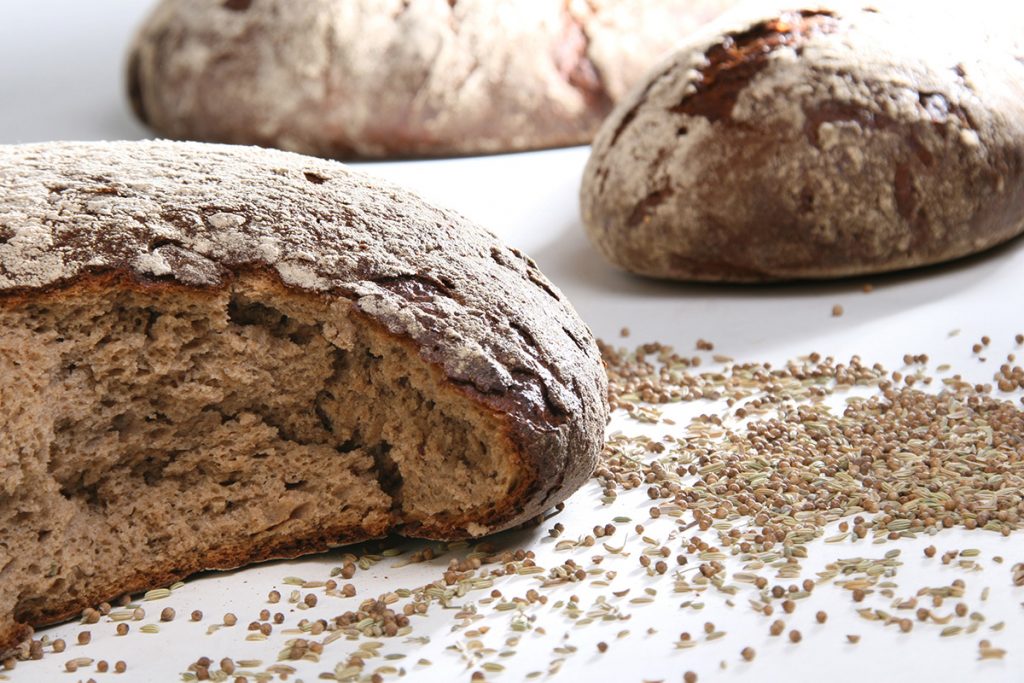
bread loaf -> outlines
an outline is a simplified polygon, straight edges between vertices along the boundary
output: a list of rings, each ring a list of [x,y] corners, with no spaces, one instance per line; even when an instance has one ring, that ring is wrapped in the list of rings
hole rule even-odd
[[[333,158],[432,156],[499,152],[588,143],[609,109],[678,39],[737,0],[302,0],[162,0],[141,28],[128,59],[128,89],[137,115],[160,135],[173,138],[262,145]]]
[[[636,273],[662,278],[740,282],[848,276],[928,265],[982,251],[1024,231],[1024,65],[1002,41],[986,38],[959,13],[935,10],[936,16],[891,2],[881,8],[852,5],[804,6],[773,14],[734,13],[686,43],[613,112],[598,136],[584,176],[581,196],[583,219],[591,239],[612,263]],[[991,2],[986,17],[1006,11]]]
[[[519,524],[566,498],[589,476],[604,439],[606,380],[594,339],[566,300],[528,257],[458,216],[337,164],[276,151],[186,143],[33,144],[0,147],[0,541],[0,650],[13,645],[34,626],[51,623],[121,594],[165,584],[197,571],[297,555],[393,533],[440,540],[477,536]]]

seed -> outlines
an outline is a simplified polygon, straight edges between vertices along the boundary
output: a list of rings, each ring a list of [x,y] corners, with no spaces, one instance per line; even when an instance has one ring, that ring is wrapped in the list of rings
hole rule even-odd
[[[109,668],[109,663],[105,660],[101,660],[96,663],[96,668],[97,672],[102,673],[106,673]]]
[[[126,635],[129,631],[129,625],[125,623],[118,623],[116,629],[117,635],[122,636]]]
[[[862,602],[866,595],[863,589],[855,589],[852,594],[853,601],[858,602]]]
[[[697,674],[692,671],[685,672],[683,677],[684,683],[696,683],[698,679]]]
[[[233,674],[235,670],[235,664],[232,659],[228,658],[223,658],[220,663],[220,669],[224,672],[229,675]]]
[[[114,669],[116,673],[124,673],[127,667],[125,661],[116,661]]]
[[[785,628],[785,623],[780,620],[775,620],[770,626],[769,633],[773,636],[777,636],[781,634]]]
[[[828,616],[826,612],[822,611],[819,611],[815,614],[817,623],[822,624],[826,623]]]
[[[308,607],[312,607],[316,606],[317,602],[317,598],[315,594],[309,593],[304,597],[304,602]]]
[[[268,601],[273,604],[279,603],[281,599],[281,595],[279,591],[273,589],[268,595]]]
[[[924,549],[924,553],[926,557],[931,558],[935,556],[936,550],[935,546],[931,545]]]
[[[741,656],[744,660],[748,662],[752,661],[755,657],[756,653],[754,649],[748,646],[741,650]]]
[[[80,657],[75,659],[67,661],[66,667],[68,671],[73,671],[77,669],[77,668],[89,666],[93,663],[93,659],[86,657]]]
[[[203,613],[199,610],[195,610],[191,612],[190,618],[192,622],[196,622],[201,621],[203,617]]]
[[[174,609],[169,607],[166,607],[161,611],[160,616],[160,621],[165,622],[169,622],[174,620],[176,613]]]
[[[792,614],[796,607],[796,605],[792,600],[788,600],[788,599],[782,602],[783,611],[788,614]]]
[[[223,623],[229,627],[234,626],[237,622],[237,617],[232,613],[226,613],[223,618]]]
[[[858,635],[854,635],[850,634],[852,635],[847,635],[847,639],[849,643],[853,644],[857,644],[860,640],[860,636]]]
[[[607,651],[608,647],[607,643],[603,641],[602,641],[597,644],[597,648],[599,652],[603,653]]]
[[[83,631],[78,633],[77,637],[77,641],[79,645],[85,645],[90,643],[91,639],[91,633],[88,631]]]
[[[791,630],[789,634],[789,638],[792,643],[797,643],[801,641],[802,636],[799,630]]]
[[[832,307],[832,317],[840,317],[843,315],[844,311],[843,307],[837,304]]]
[[[66,642],[62,639],[55,639],[52,644],[53,652],[60,653],[64,651],[66,647]]]

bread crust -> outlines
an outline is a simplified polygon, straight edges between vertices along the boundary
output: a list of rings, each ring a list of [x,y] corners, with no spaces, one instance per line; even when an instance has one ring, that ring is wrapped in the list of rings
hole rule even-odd
[[[397,187],[377,182],[336,163],[276,151],[193,143],[144,142],[136,143],[55,143],[0,148],[0,308],[73,298],[87,291],[172,290],[187,298],[225,291],[237,277],[261,277],[284,296],[307,296],[346,303],[371,333],[401,344],[421,359],[443,390],[468,398],[499,427],[494,436],[520,459],[521,484],[485,518],[437,519],[405,524],[368,520],[359,528],[324,529],[316,538],[283,538],[273,544],[228,546],[211,555],[174,561],[165,571],[146,573],[67,603],[58,600],[27,619],[35,625],[61,620],[84,607],[129,592],[170,582],[203,569],[224,569],[266,559],[292,557],[395,532],[418,537],[448,539],[475,536],[521,524],[567,497],[589,477],[601,448],[607,414],[606,379],[594,338],[563,296],[522,252],[503,246],[492,234]],[[26,634],[19,630],[0,635],[0,651]]]
[[[617,108],[597,137],[581,190],[582,215],[590,238],[614,265],[643,275],[684,280],[747,282],[852,276],[929,265],[982,251],[1024,232],[1024,64],[1013,57],[1005,39],[970,40],[985,27],[934,22],[895,3],[868,8],[840,3],[802,5],[755,14],[735,12],[688,41]]]
[[[678,39],[737,0],[457,0],[258,0],[226,3],[203,0],[163,0],[144,23],[128,56],[128,91],[137,115],[161,135],[173,138],[270,146],[331,158],[411,157],[502,152],[588,143],[611,107]]]

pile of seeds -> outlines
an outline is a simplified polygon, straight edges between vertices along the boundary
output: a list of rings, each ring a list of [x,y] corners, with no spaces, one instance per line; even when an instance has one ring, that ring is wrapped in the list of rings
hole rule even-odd
[[[797,613],[811,613],[815,629],[840,621],[820,608],[807,608],[825,590],[846,595],[856,619],[896,635],[927,633],[942,639],[985,632],[977,644],[978,660],[1003,659],[1008,652],[992,642],[1004,625],[990,622],[971,599],[966,579],[1004,560],[973,549],[923,548],[923,560],[965,573],[943,585],[901,587],[897,579],[907,559],[898,544],[956,528],[1008,536],[1024,523],[1024,415],[1015,403],[1024,375],[1011,354],[988,384],[970,384],[959,376],[931,377],[926,354],[907,354],[895,373],[855,357],[841,363],[814,353],[774,368],[770,363],[737,363],[724,356],[701,357],[680,355],[657,343],[629,350],[603,345],[616,421],[591,486],[578,494],[577,505],[590,497],[605,510],[577,529],[555,509],[535,532],[505,534],[478,544],[366,544],[339,554],[339,565],[324,579],[285,578],[251,614],[229,615],[204,627],[206,634],[234,628],[243,641],[273,641],[276,662],[245,658],[232,651],[198,653],[183,665],[182,680],[270,681],[307,673],[324,680],[377,682],[401,677],[430,666],[448,666],[474,681],[490,680],[516,665],[520,646],[552,639],[547,662],[531,662],[526,679],[557,675],[578,656],[577,629],[600,630],[588,652],[613,657],[621,640],[653,638],[672,623],[642,623],[643,607],[674,595],[685,618],[702,613],[703,627],[677,631],[662,656],[709,646],[730,634],[712,621],[718,609],[748,609],[769,639],[797,646],[808,632],[795,627]],[[141,603],[126,603],[119,609],[87,610],[82,623],[115,627],[118,635],[159,632],[158,622],[174,622],[175,610],[166,608],[132,631],[127,624],[147,620]],[[436,568],[434,581],[362,597],[361,578],[386,562],[395,582],[410,565]],[[62,657],[64,641],[44,638],[25,645],[24,658]],[[58,661],[69,671],[106,671],[110,664],[81,656]],[[755,667],[761,647],[737,641],[734,662]],[[432,638],[443,638],[445,663],[415,656]],[[1007,564],[997,581],[1024,587],[1024,564]],[[823,543],[834,549],[856,548],[856,553],[814,565]],[[143,601],[166,599],[171,589],[148,592]],[[855,646],[862,634],[842,632],[842,641]],[[715,345],[701,339],[697,351],[710,353]],[[203,613],[192,610],[190,622],[203,622]],[[697,681],[698,673],[686,671],[684,681]]]

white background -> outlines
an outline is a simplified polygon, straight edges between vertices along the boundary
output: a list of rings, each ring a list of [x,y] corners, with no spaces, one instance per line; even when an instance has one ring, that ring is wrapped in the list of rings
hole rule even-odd
[[[586,241],[579,223],[576,196],[586,148],[447,161],[364,165],[366,169],[409,186],[435,202],[458,209],[535,257],[544,272],[567,294],[598,337],[612,340],[625,325],[633,330],[629,343],[658,340],[690,352],[698,337],[715,341],[716,351],[743,361],[779,361],[815,350],[844,359],[855,353],[896,370],[904,353],[926,353],[976,381],[988,381],[1024,326],[1024,246],[1020,242],[944,267],[850,281],[764,287],[710,287],[651,282],[616,272],[605,265]],[[1004,631],[940,639],[937,627],[921,627],[907,635],[861,620],[843,591],[825,586],[788,621],[805,633],[799,647],[767,636],[767,620],[751,613],[742,594],[733,609],[711,595],[702,613],[678,607],[683,597],[671,594],[671,581],[649,582],[629,560],[609,590],[578,586],[554,591],[551,601],[577,593],[586,607],[598,595],[633,585],[633,597],[647,585],[658,588],[659,599],[651,605],[621,605],[633,618],[620,624],[572,629],[568,620],[549,609],[538,614],[548,636],[526,635],[502,674],[488,674],[489,680],[519,681],[527,671],[544,670],[565,633],[576,648],[555,680],[680,681],[685,670],[698,671],[701,681],[742,679],[771,681],[1024,680],[1024,589],[1010,587],[1009,566],[1024,559],[1020,538],[952,531],[900,545],[812,546],[809,569],[836,557],[879,557],[889,548],[901,547],[905,564],[897,579],[904,591],[965,578],[970,606],[986,615],[988,624],[1006,621]],[[130,118],[120,78],[124,48],[148,2],[10,1],[0,3],[0,143],[69,139],[136,139],[148,133]],[[272,663],[284,637],[262,643],[244,642],[241,626],[206,636],[206,626],[230,609],[246,624],[263,606],[264,595],[288,575],[324,580],[340,556],[336,553],[290,563],[279,563],[195,579],[166,601],[146,604],[149,623],[162,606],[175,605],[180,617],[156,634],[114,638],[112,623],[92,626],[93,644],[21,666],[9,674],[13,681],[174,680],[197,656],[256,658]],[[540,529],[499,538],[501,546],[534,548],[545,567],[549,558],[585,560],[592,553],[556,554],[543,536],[548,525],[561,520],[570,539],[621,513],[646,523],[645,499],[625,497],[613,513],[601,509],[592,484],[571,500],[566,512]],[[418,622],[415,635],[431,634],[432,642],[421,651],[397,638],[381,650],[405,655],[408,680],[469,680],[469,670],[446,646],[467,638],[451,631],[452,616],[436,609],[434,617]],[[316,610],[288,617],[329,617],[383,591],[434,581],[448,560],[394,570],[389,559],[356,577],[360,598],[335,602],[323,598]],[[985,571],[971,574],[922,560],[921,548],[932,542],[940,549],[980,547]],[[64,660],[81,655],[129,662],[129,674],[60,673]],[[675,651],[671,645],[681,630],[698,634],[709,619],[728,636],[690,651]],[[331,645],[319,665],[306,663],[297,678],[312,682],[358,645],[341,640]],[[498,647],[507,634],[508,615],[483,609],[492,627],[485,644]],[[982,637],[1010,651],[1004,661],[977,661],[977,642]],[[994,340],[987,364],[972,356],[969,348],[984,333]],[[534,584],[525,577],[500,589],[519,596]],[[181,616],[198,607],[208,614],[202,625],[188,624]],[[81,626],[65,625],[48,631],[71,642]],[[737,652],[748,644],[759,652],[753,664],[741,663]],[[649,535],[665,537],[671,522],[648,524]],[[817,608],[831,614],[825,628],[812,624]],[[600,639],[612,643],[607,654],[597,655],[594,645]],[[846,645],[846,633],[861,634],[860,645]],[[413,665],[421,655],[435,662],[431,668]],[[830,316],[834,303],[845,307],[842,318]],[[984,604],[977,596],[986,585],[992,592]],[[624,628],[632,634],[617,642],[613,635]],[[1007,558],[1002,566],[990,562],[996,553]],[[869,295],[861,291],[865,281],[876,287]],[[636,429],[618,419],[612,428]],[[708,405],[682,409],[710,413]]]

